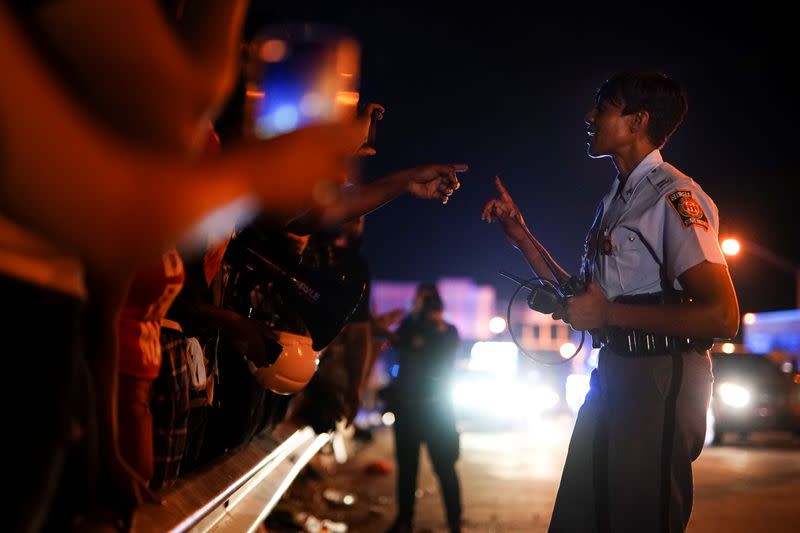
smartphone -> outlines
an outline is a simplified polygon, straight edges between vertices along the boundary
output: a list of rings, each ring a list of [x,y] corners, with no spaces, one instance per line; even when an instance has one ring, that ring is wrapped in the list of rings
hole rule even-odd
[[[370,116],[370,125],[368,131],[367,138],[363,146],[369,148],[376,149],[377,124],[380,118],[381,111],[376,108],[371,111]]]
[[[259,34],[248,47],[245,66],[247,79],[245,113],[245,131],[258,139],[268,139],[313,124],[345,118],[348,114],[355,115],[358,100],[360,47],[357,41],[344,31],[331,27],[306,24],[295,24],[268,27]]]

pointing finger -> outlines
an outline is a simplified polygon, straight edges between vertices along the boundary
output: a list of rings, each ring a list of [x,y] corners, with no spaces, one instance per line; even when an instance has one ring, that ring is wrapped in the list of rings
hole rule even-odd
[[[500,179],[499,176],[495,176],[495,184],[500,194],[502,199],[509,202],[513,201],[510,195]]]

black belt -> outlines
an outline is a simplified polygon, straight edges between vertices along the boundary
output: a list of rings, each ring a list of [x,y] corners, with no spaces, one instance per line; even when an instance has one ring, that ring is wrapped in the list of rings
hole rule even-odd
[[[709,349],[713,344],[712,340],[686,337],[653,334],[639,330],[610,327],[599,330],[592,331],[594,347],[606,346],[616,353],[623,355],[639,356],[650,355],[665,355],[681,353],[689,351],[703,351]],[[648,304],[679,303],[689,301],[682,293],[673,293],[667,297],[664,292],[647,294],[618,297],[613,301],[628,304]]]
[[[713,343],[709,340],[685,337],[658,335],[644,332],[637,330],[614,328],[608,328],[593,334],[593,340],[621,355],[666,355],[694,351],[703,351],[709,349]]]

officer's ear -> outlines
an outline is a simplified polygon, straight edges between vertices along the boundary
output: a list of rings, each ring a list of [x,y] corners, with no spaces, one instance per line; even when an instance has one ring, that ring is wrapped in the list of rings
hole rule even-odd
[[[646,133],[649,123],[649,112],[643,110],[632,114],[629,126],[631,133],[635,133],[640,131]]]

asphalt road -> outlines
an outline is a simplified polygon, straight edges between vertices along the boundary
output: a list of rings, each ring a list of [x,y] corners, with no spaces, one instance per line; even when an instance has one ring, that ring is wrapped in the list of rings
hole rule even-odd
[[[485,428],[467,427],[462,433],[462,452],[458,467],[462,484],[466,526],[465,531],[485,533],[530,532],[546,531],[568,442],[571,420],[563,418],[535,423],[524,429]],[[756,434],[746,441],[727,440],[723,446],[706,448],[695,464],[695,495],[694,508],[688,531],[702,533],[796,532],[800,530],[800,445],[787,434]],[[274,515],[287,510],[304,511],[317,518],[347,524],[349,532],[381,533],[390,522],[394,513],[393,439],[390,429],[376,431],[373,442],[353,448],[346,464],[336,464],[332,455],[319,457],[310,471],[296,481]],[[438,486],[427,459],[422,457],[414,531],[423,533],[446,531]],[[393,469],[388,474],[368,473],[377,463]],[[351,504],[336,503],[334,496],[353,495]],[[268,531],[284,531],[276,526]]]

